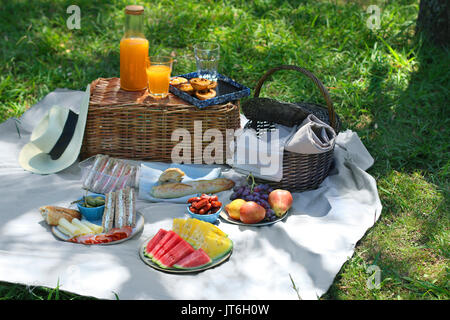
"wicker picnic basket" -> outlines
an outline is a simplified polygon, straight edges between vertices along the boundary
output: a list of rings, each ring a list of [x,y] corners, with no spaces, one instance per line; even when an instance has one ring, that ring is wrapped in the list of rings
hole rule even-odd
[[[290,152],[285,150],[283,156],[283,179],[279,182],[275,182],[263,181],[274,187],[300,192],[317,188],[328,175],[333,162],[334,149],[324,153],[314,154],[302,154]],[[335,130],[336,134],[339,132],[341,124],[339,117],[334,111],[333,105],[328,91],[318,78],[311,72],[303,68],[293,65],[282,65],[271,69],[262,76],[256,86],[254,92],[254,97],[259,97],[260,91],[265,81],[275,72],[281,70],[292,70],[297,71],[311,79],[318,88],[326,102],[326,107],[319,104],[308,102],[299,102],[295,103],[317,116],[321,120],[329,125]],[[250,119],[244,127],[254,129],[257,131],[274,129],[274,123],[266,121],[257,121]]]
[[[169,98],[162,100],[154,100],[148,94],[147,90],[131,92],[120,89],[120,78],[99,78],[92,82],[88,115],[81,151],[81,158],[85,159],[97,154],[104,154],[114,157],[126,159],[168,162],[172,162],[172,150],[182,140],[172,141],[172,133],[177,129],[189,130],[191,139],[190,144],[192,148],[196,144],[202,146],[202,154],[204,149],[211,142],[203,141],[203,135],[207,129],[218,129],[226,138],[226,129],[240,129],[239,102],[211,106],[200,109],[169,93]],[[202,155],[191,150],[191,163],[204,163]],[[223,138],[223,163],[225,163],[228,146]],[[196,130],[202,134],[194,135],[194,126],[196,122]]]

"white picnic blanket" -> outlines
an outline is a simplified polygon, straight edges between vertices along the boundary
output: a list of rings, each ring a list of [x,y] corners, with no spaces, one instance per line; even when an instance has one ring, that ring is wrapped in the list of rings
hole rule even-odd
[[[21,147],[28,142],[30,133],[35,124],[53,104],[69,106],[76,112],[83,92],[62,89],[52,92],[26,112],[17,124],[16,119],[8,119],[0,125],[0,281],[52,287],[59,285],[61,289],[84,295],[115,300],[115,294],[122,299],[299,299],[290,279],[296,284],[301,299],[316,299],[327,291],[343,264],[353,254],[355,245],[378,218],[382,209],[374,178],[365,172],[374,161],[355,133],[348,130],[339,134],[336,140],[335,166],[331,174],[317,190],[294,194],[294,203],[290,214],[284,221],[265,227],[246,227],[220,222],[219,227],[225,231],[234,242],[234,250],[228,261],[215,268],[193,275],[175,275],[156,271],[141,261],[138,251],[141,244],[161,227],[169,229],[173,218],[185,216],[185,204],[138,202],[136,207],[145,217],[144,230],[133,238],[120,244],[105,246],[88,246],[64,242],[57,240],[39,214],[38,207],[45,205],[67,205],[82,194],[81,183],[81,171],[77,163],[57,174],[39,175],[24,171],[19,165],[17,159]],[[221,200],[228,198],[229,192],[220,193]],[[230,171],[225,173],[234,178],[237,174]]]

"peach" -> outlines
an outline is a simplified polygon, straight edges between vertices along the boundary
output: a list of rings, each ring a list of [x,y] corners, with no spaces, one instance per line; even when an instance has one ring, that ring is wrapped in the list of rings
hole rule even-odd
[[[225,206],[225,209],[228,214],[231,218],[236,220],[240,220],[240,209],[242,205],[246,203],[246,201],[242,199],[236,199],[234,200]]]
[[[240,219],[243,223],[252,224],[257,223],[261,221],[265,218],[266,211],[265,208],[253,201],[249,201],[245,203],[240,207]]]

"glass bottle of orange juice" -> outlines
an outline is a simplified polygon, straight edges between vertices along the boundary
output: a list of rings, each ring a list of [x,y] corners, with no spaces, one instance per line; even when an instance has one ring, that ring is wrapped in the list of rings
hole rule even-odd
[[[125,32],[120,44],[120,78],[121,88],[128,91],[137,91],[146,89],[147,85],[146,62],[148,55],[149,44],[147,39],[145,38],[143,30],[144,30],[144,7],[139,5],[128,5],[125,10]]]

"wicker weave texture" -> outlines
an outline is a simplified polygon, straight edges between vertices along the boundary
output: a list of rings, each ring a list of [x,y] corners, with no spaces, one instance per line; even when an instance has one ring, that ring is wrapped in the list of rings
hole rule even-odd
[[[299,192],[314,189],[318,187],[328,175],[333,162],[333,157],[334,149],[327,152],[318,154],[301,154],[284,151],[283,156],[283,179],[279,182],[273,182],[258,180],[259,182],[263,182],[269,184],[274,187]],[[254,97],[258,97],[265,81],[274,73],[281,70],[290,70],[298,72],[304,75],[314,83],[320,92],[326,103],[326,107],[315,103],[299,102],[302,106],[307,108],[312,113],[319,117],[318,118],[332,126],[337,135],[341,124],[339,118],[335,112],[333,106],[330,96],[326,88],[314,74],[306,69],[292,65],[281,65],[267,71],[260,79],[254,91]],[[262,130],[269,130],[274,128],[274,124],[269,122],[261,121],[255,121],[251,120],[245,126],[254,129],[258,132]]]
[[[101,153],[114,157],[129,159],[168,162],[172,162],[172,151],[175,146],[181,144],[182,138],[172,142],[172,133],[177,129],[186,129],[191,135],[191,163],[204,163],[202,154],[195,153],[193,149],[194,145],[201,145],[203,151],[212,141],[204,141],[203,134],[209,129],[218,129],[226,138],[226,129],[240,129],[239,105],[235,103],[211,106],[201,109],[187,103],[171,94],[165,100],[154,100],[148,95],[147,91],[129,92],[120,89],[120,78],[99,78],[91,83],[91,96],[88,115],[81,152],[82,159]],[[223,141],[223,162],[225,162],[227,147],[225,138]],[[196,133],[202,133],[194,135],[196,129],[202,128]]]

